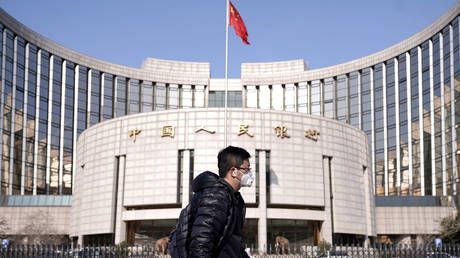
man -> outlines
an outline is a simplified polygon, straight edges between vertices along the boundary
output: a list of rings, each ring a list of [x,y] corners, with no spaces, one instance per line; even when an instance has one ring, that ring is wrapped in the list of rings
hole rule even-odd
[[[254,179],[249,162],[250,154],[244,149],[237,147],[229,146],[219,152],[218,159],[219,177],[214,173],[207,171],[200,174],[193,182],[192,188],[195,193],[191,201],[193,213],[193,222],[188,249],[189,257],[195,258],[216,257],[248,257],[243,245],[242,240],[243,236],[242,232],[245,216],[245,204],[239,191],[241,187],[250,187]]]

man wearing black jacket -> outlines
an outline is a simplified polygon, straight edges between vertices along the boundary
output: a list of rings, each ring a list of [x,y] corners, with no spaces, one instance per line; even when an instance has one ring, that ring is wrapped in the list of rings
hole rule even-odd
[[[237,147],[229,146],[219,152],[218,159],[219,177],[214,173],[208,171],[204,172],[197,176],[193,182],[192,188],[195,193],[191,200],[193,225],[191,231],[190,240],[188,248],[188,256],[193,258],[220,257],[248,257],[242,242],[243,236],[242,230],[245,218],[245,203],[239,191],[241,187],[250,187],[254,179],[249,162],[250,154],[244,149]]]

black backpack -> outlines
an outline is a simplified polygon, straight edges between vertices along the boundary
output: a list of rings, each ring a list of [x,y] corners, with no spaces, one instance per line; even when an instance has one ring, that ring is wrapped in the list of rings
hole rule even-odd
[[[187,256],[188,254],[187,246],[189,245],[190,236],[192,229],[193,224],[193,220],[192,216],[193,214],[191,204],[190,202],[181,212],[177,223],[175,227],[171,232],[169,236],[169,244],[168,248],[171,256],[171,258],[185,258],[187,257],[181,257],[179,253],[185,253]],[[186,239],[177,239],[177,230],[186,230]],[[185,219],[188,225],[183,225],[184,221]],[[186,249],[182,251],[178,249]]]
[[[194,220],[194,215],[196,212],[196,204],[194,204],[197,200],[193,197],[191,201],[185,208],[182,209],[180,214],[179,219],[175,227],[171,232],[169,236],[169,244],[168,248],[170,253],[171,258],[188,258],[188,247],[190,243],[191,234]],[[228,239],[233,233],[234,227],[224,232],[224,236],[219,243],[215,251],[215,254],[219,254],[223,248]],[[186,235],[186,239],[179,238],[178,240],[178,231],[183,231],[185,234],[179,234],[179,236]],[[185,256],[181,256],[182,253]],[[226,219],[231,219],[230,217]]]

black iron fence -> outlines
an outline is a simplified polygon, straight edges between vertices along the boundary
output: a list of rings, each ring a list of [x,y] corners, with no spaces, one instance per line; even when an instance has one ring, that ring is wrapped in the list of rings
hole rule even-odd
[[[357,246],[316,246],[299,244],[297,245],[290,245],[289,248],[283,249],[278,246],[268,246],[266,253],[253,248],[247,248],[246,251],[251,257],[255,258],[320,257],[361,257],[365,258],[378,257],[406,257],[447,258],[460,257],[460,245],[448,244],[444,244],[440,247],[435,247],[432,245],[421,246],[409,245],[377,245],[365,247]],[[0,257],[89,257],[93,258],[114,257],[149,257],[166,258],[171,257],[167,254],[162,254],[160,250],[156,249],[154,245],[136,246],[113,245],[107,246],[83,246],[85,247],[73,246],[31,245],[26,246],[18,245],[5,248],[0,248]]]

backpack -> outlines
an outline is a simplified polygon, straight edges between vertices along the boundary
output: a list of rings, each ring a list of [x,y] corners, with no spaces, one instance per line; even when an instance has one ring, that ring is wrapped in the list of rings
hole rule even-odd
[[[190,243],[191,234],[194,220],[194,215],[196,212],[196,199],[192,198],[191,202],[184,208],[182,209],[180,214],[179,219],[174,229],[170,232],[169,239],[169,244],[168,248],[171,258],[188,258],[188,247]],[[224,231],[224,235],[218,244],[215,253],[218,254],[220,253],[228,239],[232,235],[234,228],[234,224],[231,229]],[[186,239],[179,238],[178,240],[178,230],[179,232],[183,231],[184,233],[179,235],[179,236],[186,235]]]
[[[169,240],[170,242],[168,247],[171,258],[186,258],[180,256],[180,252],[179,248],[184,248],[184,249],[188,246],[192,227],[193,225],[192,213],[191,203],[189,203],[181,212],[177,223],[175,227],[171,232],[169,236]],[[182,240],[178,244],[177,235],[177,231],[185,228],[186,232],[186,239]],[[185,219],[188,222],[187,225],[183,225]],[[186,250],[182,250],[186,255],[188,254],[188,251]]]

